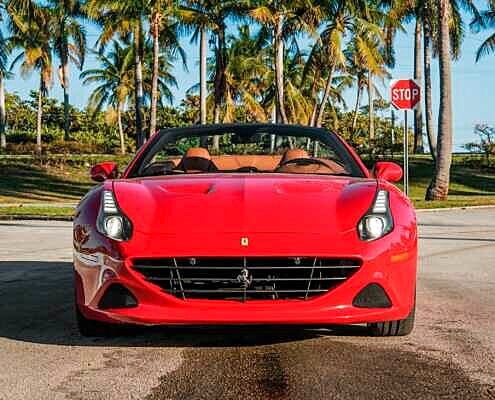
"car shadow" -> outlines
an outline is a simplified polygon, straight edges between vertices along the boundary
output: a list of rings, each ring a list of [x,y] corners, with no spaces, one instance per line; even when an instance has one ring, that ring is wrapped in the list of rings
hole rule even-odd
[[[306,340],[324,336],[366,336],[366,329],[362,326],[334,327],[274,326],[173,327],[126,327],[115,330],[110,337],[87,338],[80,336],[75,323],[73,304],[74,295],[72,262],[25,261],[0,261],[0,337],[41,344],[81,346],[185,347],[206,347],[255,346]]]

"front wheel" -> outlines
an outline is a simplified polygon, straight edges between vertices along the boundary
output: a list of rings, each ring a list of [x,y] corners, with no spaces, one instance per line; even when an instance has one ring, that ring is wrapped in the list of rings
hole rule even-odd
[[[390,321],[374,323],[369,323],[367,326],[369,331],[372,336],[379,337],[404,336],[409,335],[412,331],[414,327],[415,315],[415,305],[414,305],[409,315],[404,320],[394,321]]]

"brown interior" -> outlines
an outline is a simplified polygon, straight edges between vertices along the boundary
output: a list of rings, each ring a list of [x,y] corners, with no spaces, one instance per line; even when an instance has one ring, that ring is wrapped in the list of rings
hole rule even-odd
[[[289,149],[282,155],[227,155],[211,156],[206,149],[200,148],[190,148],[183,157],[159,161],[150,165],[150,171],[156,170],[159,174],[164,168],[169,170],[176,169],[191,173],[227,171],[236,171],[242,168],[255,168],[259,171],[268,172],[297,173],[302,173],[341,174],[346,172],[344,168],[336,162],[331,160],[318,158],[324,165],[316,164],[303,165],[295,163],[290,163],[291,160],[311,158],[304,149]]]
[[[271,172],[277,170],[277,172],[296,173],[330,173],[337,174],[346,172],[342,166],[331,160],[317,158],[326,164],[329,168],[317,165],[311,165],[305,166],[293,164],[282,166],[280,164],[282,159],[282,155],[221,155],[219,156],[211,156],[211,161],[218,171],[234,171],[244,167],[254,167],[261,171]],[[169,159],[176,167],[180,168],[184,163],[182,158],[177,158],[173,159]],[[186,161],[186,164],[200,164],[197,162],[192,162]],[[199,168],[195,169],[188,172],[198,172]]]

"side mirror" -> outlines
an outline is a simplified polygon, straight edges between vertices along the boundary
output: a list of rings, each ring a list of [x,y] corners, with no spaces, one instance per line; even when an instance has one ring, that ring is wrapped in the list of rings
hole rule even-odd
[[[374,174],[377,179],[385,180],[392,183],[399,182],[403,175],[403,171],[401,167],[397,164],[392,162],[377,162],[374,167]]]
[[[91,167],[90,173],[91,179],[97,182],[102,182],[108,179],[114,179],[118,177],[118,165],[114,162],[104,162]]]

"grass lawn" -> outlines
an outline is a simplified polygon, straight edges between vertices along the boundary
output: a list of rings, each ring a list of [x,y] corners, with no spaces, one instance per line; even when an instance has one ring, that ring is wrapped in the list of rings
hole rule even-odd
[[[428,159],[420,158],[412,158],[410,165],[410,191],[409,195],[417,209],[457,207],[487,205],[495,205],[495,170],[486,170],[463,167],[461,159],[455,159],[451,171],[451,181],[448,201],[444,202],[428,202],[424,200],[425,194],[433,173],[433,165]]]
[[[72,217],[74,213],[74,208],[70,207],[42,207],[26,205],[21,206],[23,207],[0,207],[0,216],[9,217],[50,217]]]
[[[93,185],[90,180],[88,175],[89,167],[75,167],[67,165],[58,166],[38,166],[22,161],[10,162],[0,161],[0,204],[5,203],[50,203],[54,202],[73,203],[78,201]]]
[[[70,163],[62,162],[46,163],[42,166],[37,165],[28,159],[0,159],[0,216],[70,216],[74,213],[71,204],[76,203],[94,184],[89,177],[89,162]],[[410,196],[417,208],[433,208],[456,207],[483,205],[495,205],[495,169],[468,168],[464,166],[463,156],[455,157],[452,170],[450,194],[448,202],[424,202],[424,194],[432,176],[433,166],[427,156],[412,157],[410,164]],[[123,167],[126,160],[120,160]],[[23,207],[15,206],[20,203]]]

